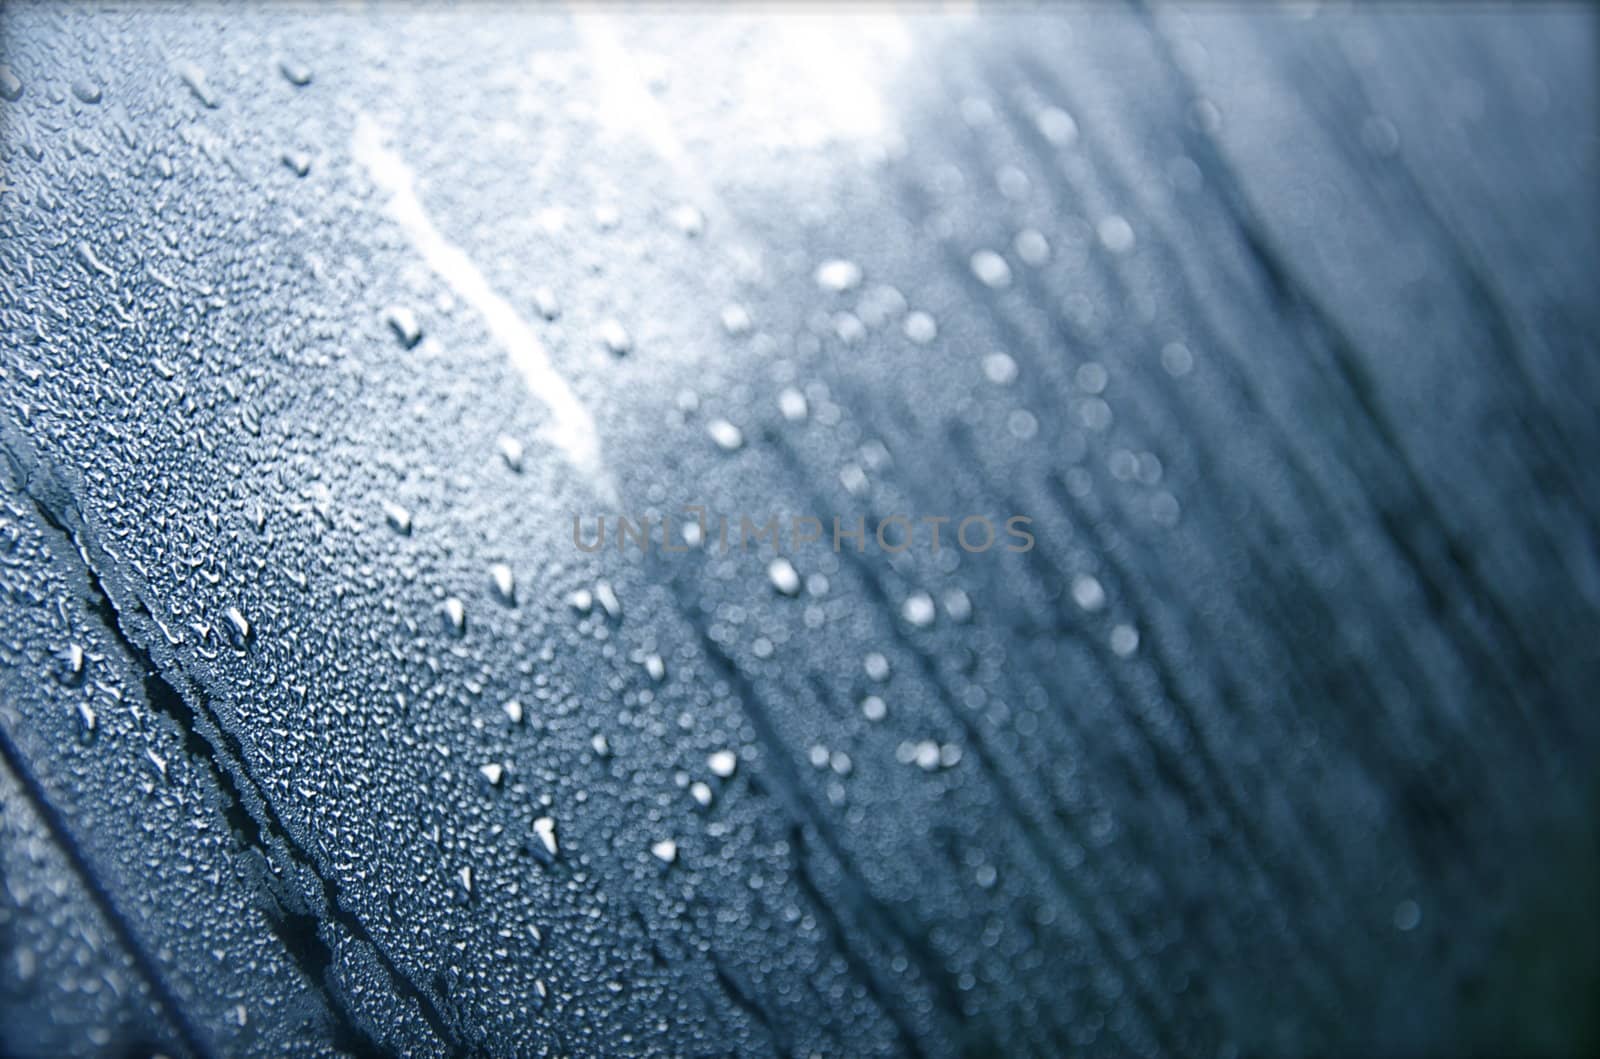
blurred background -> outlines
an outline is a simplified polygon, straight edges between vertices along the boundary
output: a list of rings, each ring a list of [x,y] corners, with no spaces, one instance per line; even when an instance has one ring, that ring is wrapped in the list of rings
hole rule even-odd
[[[496,4],[71,5],[17,2],[0,11],[0,1044],[4,1055],[1589,1055],[1599,1048],[1596,687],[1600,687],[1600,359],[1596,11],[1585,5],[942,5],[519,8]],[[691,505],[730,519],[949,517],[944,547],[719,546],[691,533],[688,551],[575,547],[573,520],[687,518]],[[1033,549],[968,551],[949,537],[965,516],[1031,518]]]

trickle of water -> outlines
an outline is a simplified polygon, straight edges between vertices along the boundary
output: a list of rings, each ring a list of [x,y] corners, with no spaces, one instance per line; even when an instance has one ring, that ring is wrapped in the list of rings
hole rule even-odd
[[[623,356],[629,353],[633,347],[631,336],[621,323],[615,319],[609,319],[600,325],[599,334],[600,342],[615,356]]]
[[[792,597],[798,595],[801,587],[801,578],[792,563],[787,558],[779,557],[770,561],[767,570],[769,580],[777,591],[786,596]]]
[[[718,418],[710,421],[707,425],[708,433],[716,445],[724,451],[731,452],[742,448],[744,444],[744,436],[740,428],[725,419]]]
[[[421,327],[415,315],[410,309],[399,306],[390,306],[383,311],[383,319],[406,349],[414,348],[422,337]]]
[[[464,602],[456,597],[449,597],[441,607],[442,616],[447,632],[459,639],[465,635],[466,627],[466,614]]]
[[[730,778],[736,770],[738,761],[736,753],[730,749],[724,749],[711,753],[707,759],[707,765],[714,776],[723,779]]]
[[[510,566],[504,563],[495,563],[490,565],[489,570],[490,577],[496,596],[501,603],[508,607],[515,607],[516,600],[515,578]]]
[[[989,288],[998,289],[1009,286],[1012,278],[1010,267],[1002,256],[990,250],[980,250],[972,255],[970,266],[975,276]]]
[[[823,262],[815,269],[814,278],[817,285],[824,290],[834,293],[844,293],[854,289],[861,283],[863,276],[861,268],[853,262],[842,259],[831,259]]]
[[[408,536],[412,533],[413,522],[411,513],[401,505],[388,501],[382,501],[382,507],[386,522],[394,532],[404,536]]]

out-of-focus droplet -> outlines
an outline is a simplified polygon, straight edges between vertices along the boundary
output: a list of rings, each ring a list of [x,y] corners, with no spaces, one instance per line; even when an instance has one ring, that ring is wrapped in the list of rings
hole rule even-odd
[[[865,656],[863,665],[865,673],[871,680],[881,683],[889,678],[891,670],[888,659],[881,652],[872,652]]]
[[[1020,259],[1026,264],[1032,267],[1038,267],[1047,263],[1050,256],[1050,246],[1045,236],[1036,230],[1029,228],[1018,233],[1013,242],[1013,247]]]
[[[1063,147],[1071,145],[1078,138],[1078,126],[1074,118],[1067,112],[1057,107],[1052,106],[1041,109],[1036,118],[1036,124],[1041,134],[1054,145]]]
[[[1113,214],[1101,220],[1097,226],[1097,234],[1103,246],[1112,253],[1121,254],[1129,251],[1135,246],[1135,234],[1129,222],[1123,216]]]
[[[901,607],[901,617],[909,624],[920,628],[932,625],[936,616],[936,609],[932,597],[925,592],[917,592],[907,598]]]
[[[860,703],[860,708],[865,719],[875,723],[881,721],[886,717],[887,711],[886,703],[880,696],[870,695],[863,698]]]
[[[1131,656],[1137,651],[1140,641],[1140,636],[1137,629],[1132,625],[1124,623],[1113,626],[1109,638],[1109,644],[1113,652],[1120,657],[1126,658]]]
[[[805,419],[809,411],[808,403],[803,393],[793,387],[789,387],[780,392],[778,400],[780,412],[789,422],[797,422]]]
[[[752,329],[753,323],[748,311],[744,306],[737,304],[730,304],[722,309],[720,316],[722,325],[727,334],[737,337],[746,334]]]
[[[919,310],[908,313],[902,326],[906,337],[918,344],[926,344],[934,340],[938,332],[936,321],[929,313]]]
[[[1091,575],[1079,575],[1072,581],[1071,592],[1075,602],[1083,611],[1094,612],[1103,608],[1106,602],[1106,595],[1100,582]]]
[[[995,352],[985,356],[983,362],[983,370],[986,378],[995,385],[1008,385],[1015,381],[1018,373],[1018,367],[1015,361],[1009,354],[1002,352]]]

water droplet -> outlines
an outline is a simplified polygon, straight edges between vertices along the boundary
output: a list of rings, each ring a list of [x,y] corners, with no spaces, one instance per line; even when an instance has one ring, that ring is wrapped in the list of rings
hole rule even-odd
[[[299,177],[304,178],[309,174],[312,162],[311,156],[303,151],[287,150],[282,153],[282,163]]]
[[[952,620],[958,623],[964,623],[970,620],[972,613],[972,603],[966,592],[958,587],[947,592],[943,598],[945,610]]]
[[[549,287],[541,286],[534,291],[533,297],[536,309],[545,320],[552,321],[558,318],[561,312],[559,303],[554,293]]]
[[[619,321],[615,319],[609,319],[600,325],[599,338],[603,345],[615,356],[623,356],[629,353],[633,347],[631,336]]]
[[[505,775],[505,767],[496,761],[479,766],[479,771],[487,782],[494,787],[500,787]]]
[[[712,439],[719,448],[729,452],[739,450],[744,444],[744,435],[739,428],[727,420],[719,418],[710,421],[707,425],[708,432]]]
[[[678,854],[677,843],[669,838],[657,841],[651,845],[650,852],[664,864],[670,865],[676,861]]]
[[[1140,635],[1134,626],[1125,623],[1114,626],[1109,637],[1109,644],[1114,653],[1120,657],[1127,658],[1134,654],[1140,644]]]
[[[462,891],[467,895],[471,895],[473,888],[473,873],[470,866],[464,866],[459,869],[458,876]]]
[[[567,599],[570,606],[580,614],[587,614],[591,612],[594,602],[592,593],[587,589],[580,588],[570,593]]]
[[[710,786],[702,781],[693,782],[689,789],[691,796],[701,808],[708,808],[712,803],[714,795]]]
[[[915,310],[907,315],[903,325],[904,334],[915,343],[926,344],[932,341],[937,335],[937,325],[933,317],[925,311]]]
[[[708,756],[707,763],[708,767],[714,776],[723,779],[729,778],[735,773],[738,761],[737,755],[732,749],[723,749],[712,753]]]
[[[817,267],[814,276],[815,283],[824,290],[834,293],[846,293],[859,285],[863,277],[862,269],[853,262],[841,259],[831,259],[823,262]]]
[[[594,594],[596,599],[609,617],[614,620],[619,620],[622,616],[622,606],[618,597],[609,582],[605,580],[601,580],[596,583]]]
[[[970,263],[974,275],[987,286],[993,289],[1000,289],[1010,285],[1012,277],[1010,267],[1002,256],[990,250],[980,250],[973,254]]]
[[[310,68],[301,63],[285,58],[279,62],[279,69],[282,75],[293,85],[297,87],[303,87],[310,84],[313,79],[313,74]]]
[[[888,660],[882,653],[872,652],[865,656],[863,664],[865,673],[871,680],[881,683],[889,678],[891,670]]]
[[[659,682],[665,679],[666,671],[664,660],[659,654],[651,653],[644,658],[644,666],[647,673],[654,681]]]
[[[903,620],[916,627],[928,627],[935,621],[936,609],[932,597],[925,592],[916,592],[904,601],[901,612]]]
[[[1394,908],[1392,917],[1395,928],[1402,932],[1408,932],[1416,928],[1421,923],[1422,913],[1419,905],[1415,900],[1406,899],[1397,903]]]
[[[382,501],[382,507],[386,522],[394,532],[408,537],[411,533],[413,526],[412,514],[401,505],[388,501]]]
[[[792,597],[798,595],[801,587],[801,581],[797,571],[788,559],[779,557],[770,561],[767,570],[769,580],[775,589],[783,595]]]
[[[609,759],[612,753],[608,738],[604,733],[595,733],[591,739],[591,748],[599,759]]]
[[[9,102],[16,102],[23,93],[23,85],[9,66],[0,66],[0,97]]]
[[[685,204],[677,207],[673,210],[671,216],[674,224],[682,234],[689,238],[695,238],[703,233],[705,225],[705,218],[703,212],[691,205]]]
[[[196,99],[208,109],[216,109],[218,105],[216,94],[208,84],[205,72],[200,67],[186,62],[179,67],[179,75]]]
[[[1080,608],[1088,612],[1094,612],[1103,608],[1106,602],[1106,595],[1100,582],[1091,575],[1080,575],[1074,578],[1071,588],[1073,599]]]
[[[229,607],[225,614],[230,640],[235,648],[242,650],[250,640],[252,629],[250,624],[241,611],[234,607]]]
[[[509,565],[502,563],[493,563],[489,568],[490,577],[497,599],[506,606],[513,608],[516,604],[516,595],[514,574]]]
[[[533,829],[540,843],[535,852],[542,849],[545,859],[553,859],[559,855],[559,846],[556,828],[556,823],[552,817],[543,816],[533,820]]]
[[[1008,354],[1000,351],[986,355],[983,361],[983,370],[986,377],[990,382],[996,385],[1009,385],[1016,379],[1018,372],[1018,367],[1015,360]]]
[[[83,103],[92,105],[100,102],[102,98],[102,90],[96,83],[80,79],[72,82],[71,89],[74,96]]]
[[[447,632],[457,638],[463,637],[466,630],[466,615],[464,602],[456,597],[449,597],[441,607],[442,616]]]
[[[875,723],[881,721],[886,717],[887,711],[886,703],[880,696],[870,695],[861,700],[860,707],[865,719]]]
[[[503,707],[505,713],[512,724],[521,725],[524,720],[524,708],[520,702],[516,700],[508,700]]]
[[[1096,362],[1091,361],[1078,366],[1074,376],[1077,387],[1087,393],[1097,395],[1103,393],[1109,383],[1109,376],[1104,366]]]
[[[392,306],[384,310],[383,319],[406,349],[414,348],[422,337],[421,327],[414,313],[408,307]]]
[[[1119,254],[1124,253],[1132,249],[1135,243],[1135,235],[1131,226],[1123,216],[1113,214],[1101,220],[1097,226],[1097,233],[1101,242],[1108,251]]]
[[[501,435],[497,441],[497,449],[503,461],[508,468],[515,473],[522,473],[524,462],[524,448],[521,442],[509,436]]]
[[[60,676],[63,684],[74,687],[83,683],[86,670],[86,659],[84,649],[78,643],[73,643],[68,646],[62,659]]]

